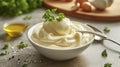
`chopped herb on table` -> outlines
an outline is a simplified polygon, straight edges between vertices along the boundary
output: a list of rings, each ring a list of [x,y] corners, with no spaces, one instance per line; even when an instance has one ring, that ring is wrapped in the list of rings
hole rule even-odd
[[[8,47],[8,44],[4,44],[4,47],[2,48],[3,50],[8,49],[9,45]]]
[[[104,67],[112,67],[112,64],[111,63],[108,63],[104,64]]]
[[[104,30],[105,33],[109,33],[110,31],[111,30],[107,27],[105,27]]]
[[[1,53],[0,52],[0,56],[3,56],[8,54],[8,52],[6,51]]]
[[[101,55],[104,57],[107,57],[108,55],[106,50],[107,49],[103,50]]]
[[[18,46],[19,49],[22,49],[27,47],[29,45],[26,44],[22,41],[21,41]]]
[[[27,64],[23,64],[22,67],[27,67]]]

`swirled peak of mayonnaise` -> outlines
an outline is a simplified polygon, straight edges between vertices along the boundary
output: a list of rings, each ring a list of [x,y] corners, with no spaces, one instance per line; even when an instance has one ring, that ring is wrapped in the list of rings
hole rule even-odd
[[[46,32],[55,34],[56,35],[64,35],[69,34],[72,28],[71,25],[72,25],[69,19],[68,18],[64,18],[62,21],[58,21],[56,20],[44,22],[43,27]]]
[[[32,40],[41,45],[42,45],[53,48],[72,48],[78,46],[83,45],[89,42],[93,37],[93,35],[91,34],[83,33],[85,34],[76,31],[81,30],[85,30],[83,31],[87,30],[91,30],[89,29],[88,29],[86,25],[81,24],[77,24],[72,22],[67,18],[65,18],[61,21],[56,21],[58,20],[44,22],[42,23],[34,29],[32,36]]]

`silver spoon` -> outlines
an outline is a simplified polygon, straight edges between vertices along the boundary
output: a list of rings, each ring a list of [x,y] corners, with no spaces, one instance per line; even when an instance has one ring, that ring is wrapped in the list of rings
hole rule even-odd
[[[78,31],[82,33],[87,33],[94,34],[96,38],[94,39],[99,40],[108,40],[120,46],[120,42],[119,44],[118,42],[114,40],[109,38],[98,29],[88,24],[87,25],[92,28],[95,32],[87,31]]]
[[[87,24],[87,26],[91,27],[95,32],[97,32],[101,33],[105,36],[107,37],[102,31],[91,25]],[[102,37],[95,35],[95,40],[98,41],[102,41],[104,39]]]

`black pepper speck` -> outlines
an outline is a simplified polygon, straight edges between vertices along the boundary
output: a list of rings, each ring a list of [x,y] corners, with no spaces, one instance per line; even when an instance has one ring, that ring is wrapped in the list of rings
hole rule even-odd
[[[9,60],[10,60],[14,58],[14,56],[13,56],[8,59]]]
[[[18,57],[18,62],[20,60]]]
[[[14,57],[15,56],[10,57],[13,59]]]

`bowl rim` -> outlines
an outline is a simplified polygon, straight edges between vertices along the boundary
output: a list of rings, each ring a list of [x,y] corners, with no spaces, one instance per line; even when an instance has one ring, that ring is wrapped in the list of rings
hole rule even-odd
[[[28,40],[32,42],[33,44],[32,43],[33,46],[36,45],[43,48],[47,49],[56,50],[72,50],[81,48],[89,45],[94,41],[95,35],[93,35],[92,39],[88,42],[86,44],[75,47],[71,48],[55,48],[47,47],[43,45],[41,45],[33,41],[31,37],[32,34],[31,31],[32,33],[35,28],[36,27],[44,22],[40,22],[42,23],[38,23],[29,28],[28,33],[27,31],[27,36]],[[91,27],[87,26],[90,30],[94,31]],[[81,22],[80,24],[82,24]],[[78,23],[78,22],[77,21],[77,23]]]
[[[30,25],[27,23],[24,22],[26,21],[14,21],[12,22],[7,22],[3,24],[3,27],[5,27],[11,24],[22,24],[26,26]]]

